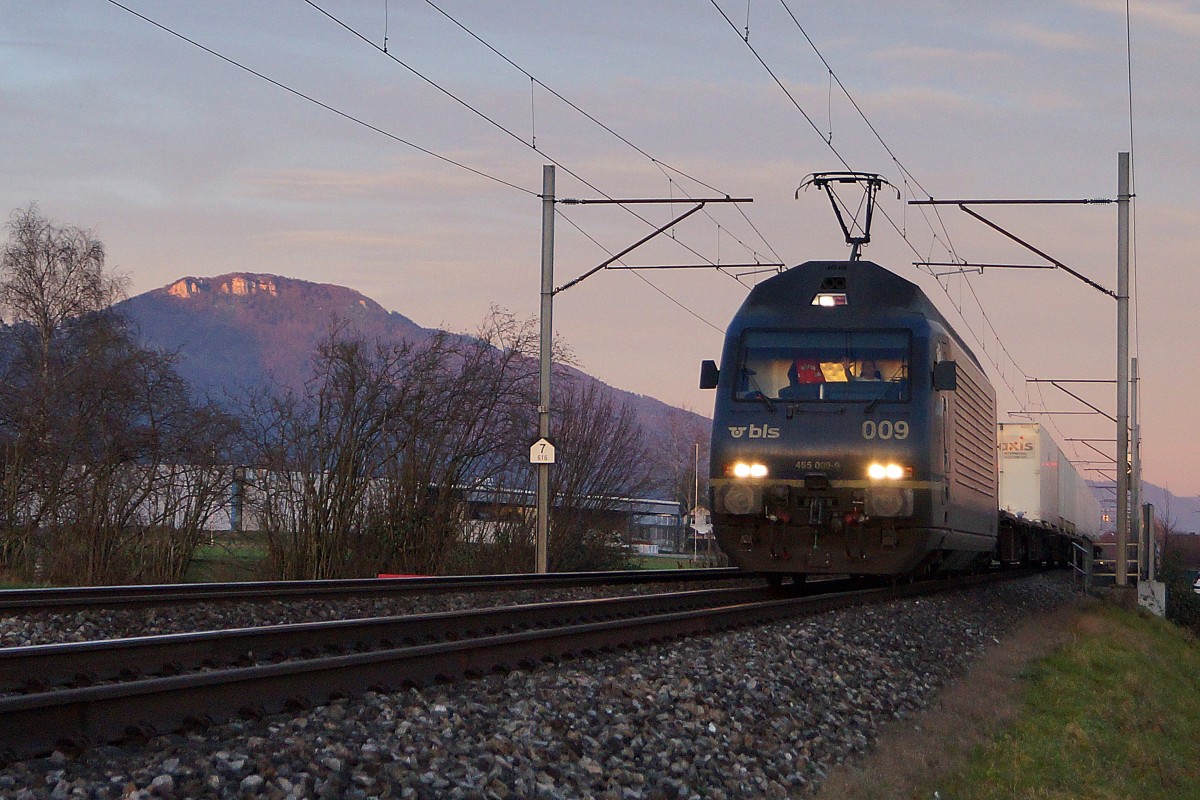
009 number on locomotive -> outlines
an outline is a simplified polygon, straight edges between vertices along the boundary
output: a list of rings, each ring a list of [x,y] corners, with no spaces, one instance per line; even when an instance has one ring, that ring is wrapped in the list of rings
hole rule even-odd
[[[862,437],[867,440],[878,439],[891,439],[902,440],[908,438],[910,431],[909,422],[902,420],[893,421],[884,419],[879,421],[871,420],[864,421],[861,428]]]

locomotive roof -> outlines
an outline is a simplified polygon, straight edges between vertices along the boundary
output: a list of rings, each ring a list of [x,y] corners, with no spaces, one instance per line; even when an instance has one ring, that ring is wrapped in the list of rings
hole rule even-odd
[[[917,317],[935,320],[950,334],[961,349],[978,365],[978,359],[920,287],[874,262],[861,261],[809,261],[793,267],[760,283],[749,293],[728,329],[730,335],[739,335],[741,330],[750,327],[802,323],[816,326],[832,323],[837,327],[852,325],[868,326],[890,319],[898,321],[906,317]],[[845,292],[846,306],[830,308],[812,305],[813,298],[820,292]]]

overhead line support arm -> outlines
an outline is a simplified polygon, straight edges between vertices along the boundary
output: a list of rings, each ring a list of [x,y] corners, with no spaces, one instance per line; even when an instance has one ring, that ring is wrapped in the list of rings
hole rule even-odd
[[[1117,421],[1116,418],[1103,411],[1093,404],[1085,400],[1078,395],[1066,389],[1058,383],[1052,381],[1051,383],[1061,391],[1082,403],[1115,423]]]
[[[1061,269],[1099,291],[1115,299],[1120,300],[1119,295],[1085,276],[969,208],[968,205],[1019,205],[1110,204],[1117,201],[1107,198],[1085,199],[996,199],[974,200],[937,200],[930,198],[926,200],[909,200],[910,205],[956,205],[961,210],[1001,234],[1050,262],[1053,266]],[[1008,268],[1029,268],[1022,265],[1014,265]],[[1007,265],[986,265],[1000,267]]]
[[[753,202],[751,198],[724,198],[687,199],[686,202],[696,202],[695,206],[666,223],[598,265],[565,284],[553,290],[554,295],[571,288],[597,272],[606,268],[629,253],[683,220],[701,210],[709,203],[730,203]],[[633,203],[650,204],[672,204],[685,201],[678,199],[621,199],[601,198],[599,199],[560,199],[559,203],[576,205],[589,204],[611,204],[624,205]],[[713,264],[713,268],[719,268],[721,264]]]
[[[630,252],[703,208],[706,203],[702,201],[686,212],[677,216],[665,224],[644,237],[578,277],[554,290],[555,295],[576,285],[597,272],[604,269]]]
[[[1071,268],[1012,233],[967,207],[961,203],[957,206],[963,211],[1008,238],[1047,260],[1054,265],[1101,292],[1117,300],[1117,294]]]

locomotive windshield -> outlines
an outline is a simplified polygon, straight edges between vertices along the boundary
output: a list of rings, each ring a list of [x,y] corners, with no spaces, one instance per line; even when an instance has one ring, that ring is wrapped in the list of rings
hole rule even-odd
[[[743,336],[735,388],[735,400],[762,400],[836,402],[906,401],[909,397],[910,332],[906,331],[747,331]]]

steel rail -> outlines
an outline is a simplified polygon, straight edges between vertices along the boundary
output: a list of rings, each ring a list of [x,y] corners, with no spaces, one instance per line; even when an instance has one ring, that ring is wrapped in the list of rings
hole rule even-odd
[[[691,610],[392,649],[140,680],[131,682],[0,698],[0,762],[132,737],[141,737],[234,716],[256,716],[328,702],[331,697],[355,696],[368,691],[389,691],[439,680],[453,680],[569,656],[722,631],[731,628],[907,597],[945,592],[1023,573],[998,574],[948,581],[906,584],[898,587],[735,604],[714,609]]]
[[[138,676],[173,675],[188,671],[337,653],[409,646],[543,627],[572,625],[601,620],[760,601],[779,596],[779,591],[764,587],[716,589],[575,600],[345,620],[335,620],[88,641],[0,648],[0,692],[42,692],[54,687],[82,686]]]
[[[76,610],[89,607],[115,608],[188,603],[247,600],[306,599],[333,597],[389,596],[457,591],[499,591],[566,586],[622,585],[755,578],[759,575],[734,568],[641,570],[571,573],[451,576],[345,579],[313,581],[264,581],[221,583],[49,588],[0,590],[0,611],[16,612]]]

